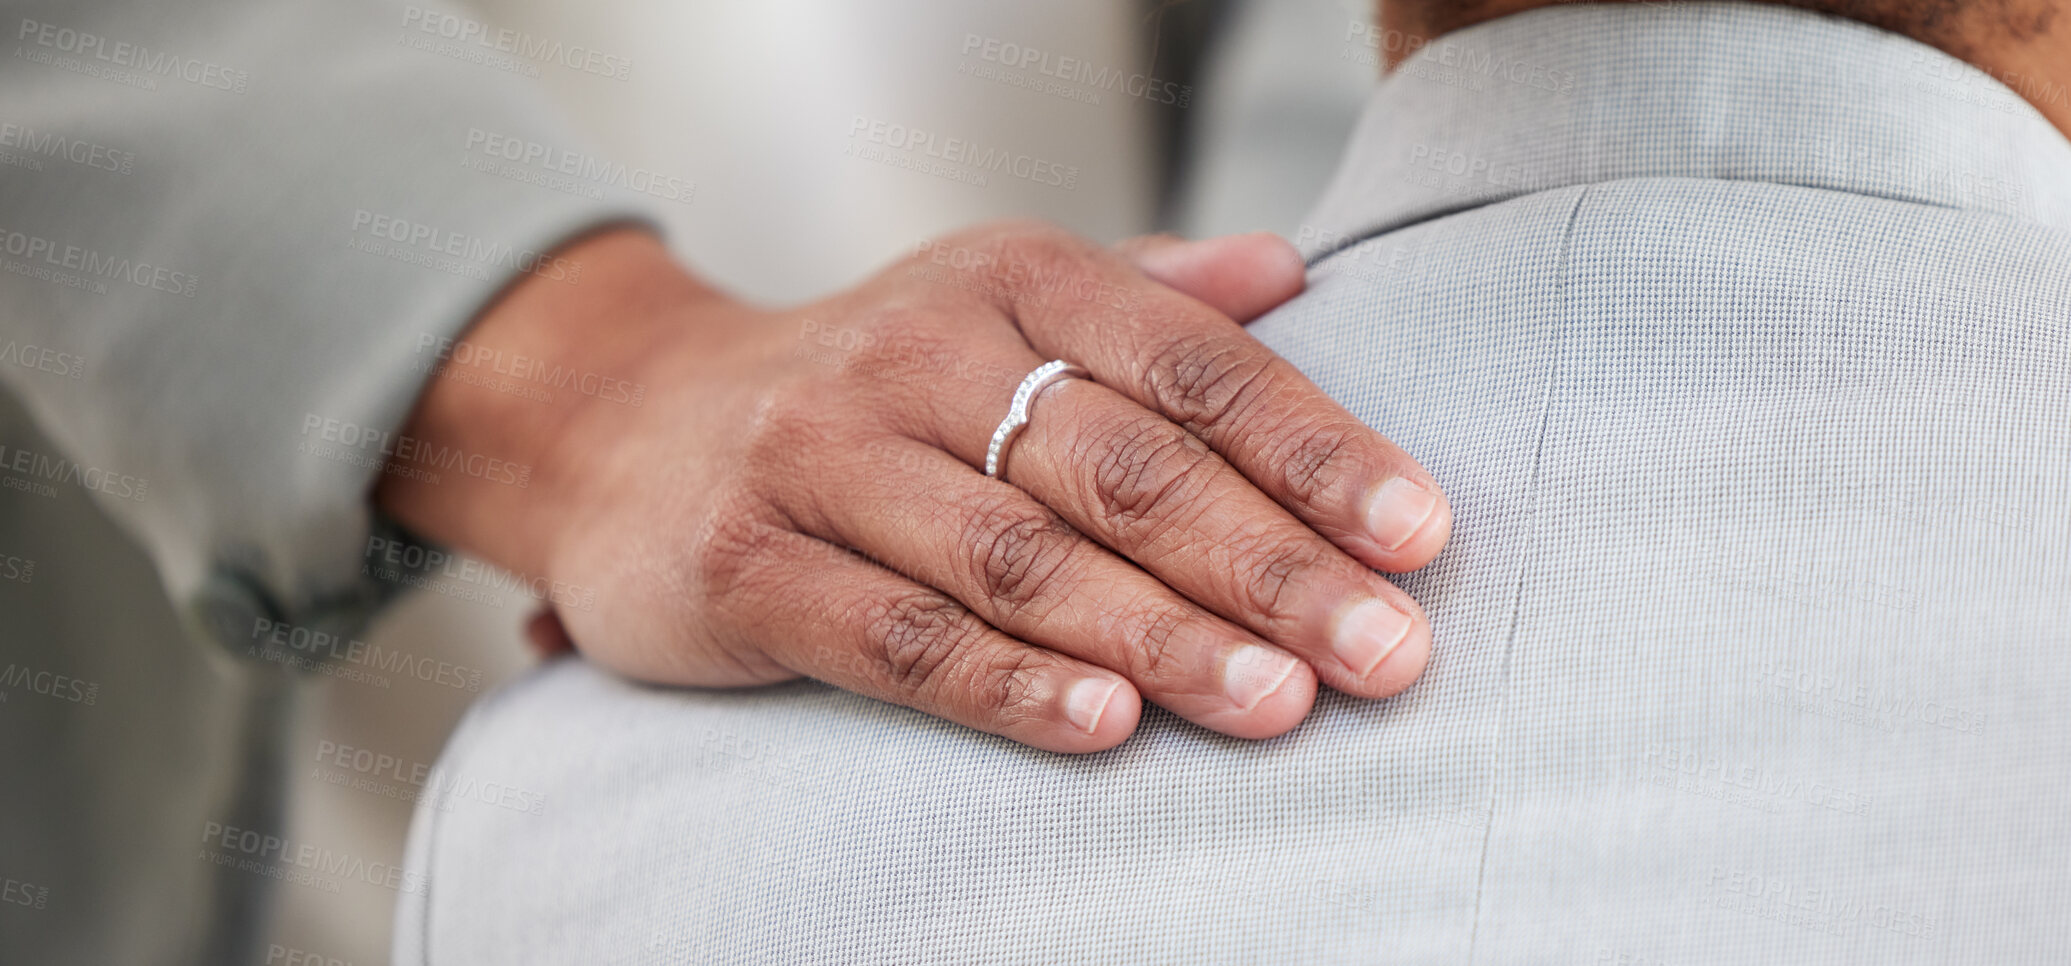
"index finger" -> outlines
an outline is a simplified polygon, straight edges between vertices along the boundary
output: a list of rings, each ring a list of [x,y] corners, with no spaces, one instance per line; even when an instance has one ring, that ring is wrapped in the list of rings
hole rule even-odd
[[[1452,522],[1449,506],[1432,476],[1403,450],[1367,426],[1227,316],[1197,300],[1147,278],[1122,257],[1058,231],[1034,228],[1011,242],[1023,249],[1013,257],[1037,263],[1030,278],[1078,278],[1117,295],[1107,299],[1022,297],[1002,299],[1002,306],[1041,356],[1066,359],[1085,367],[1100,383],[1161,414],[1204,441],[1264,493],[1363,564],[1391,572],[1413,571],[1429,562],[1446,543]]]

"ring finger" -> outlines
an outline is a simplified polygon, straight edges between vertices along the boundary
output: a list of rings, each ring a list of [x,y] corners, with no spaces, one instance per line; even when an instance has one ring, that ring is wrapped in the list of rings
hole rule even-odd
[[[857,465],[841,467],[848,486],[822,490],[782,508],[800,529],[862,551],[894,571],[950,594],[997,629],[1015,638],[1110,669],[1129,679],[1145,698],[1205,727],[1241,738],[1263,738],[1287,732],[1305,716],[1313,701],[1316,680],[1309,665],[1189,601],[1156,579],[1080,534],[1053,511],[1012,485],[975,474],[951,454],[904,437],[887,437],[858,448]]]
[[[1006,452],[1004,477],[1090,537],[1188,599],[1311,663],[1319,679],[1347,693],[1374,698],[1399,692],[1417,678],[1429,657],[1430,627],[1421,609],[1408,595],[1291,514],[1186,429],[1089,379],[1067,379],[1051,385],[1035,399],[1027,428]],[[928,387],[952,403],[929,407],[936,424],[920,428],[926,440],[981,468],[996,414],[1005,414],[1011,390],[952,379]]]

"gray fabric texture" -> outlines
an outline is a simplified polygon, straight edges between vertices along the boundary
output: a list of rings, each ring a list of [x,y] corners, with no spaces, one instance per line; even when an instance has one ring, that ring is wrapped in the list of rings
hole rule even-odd
[[[472,128],[575,151],[581,147],[510,73],[427,49],[410,19],[443,15],[423,2],[16,0],[0,23],[0,409],[0,880],[0,963],[254,963],[277,871],[216,864],[254,857],[208,844],[209,824],[283,833],[284,759],[305,668],[329,649],[269,647],[258,619],[342,637],[405,584],[361,574],[370,535],[395,536],[370,515],[368,496],[383,455],[427,377],[427,340],[458,335],[480,308],[526,267],[523,256],[642,210],[608,189],[600,201],[464,167]],[[372,442],[332,459],[304,447],[331,444],[304,422],[312,416],[358,427]],[[360,211],[427,227],[440,235],[392,245]]]
[[[2071,144],[1997,81],[1921,44],[1854,24],[1767,5],[1566,6],[1498,20],[1437,41],[1377,91],[1336,182],[1303,230],[1315,261],[1308,293],[1254,325],[1258,336],[1436,472],[1457,511],[1455,539],[1433,566],[1399,579],[1434,616],[1430,671],[1400,698],[1370,703],[1327,692],[1296,732],[1257,744],[1220,737],[1154,710],[1121,748],[1080,758],[1046,754],[812,683],[726,693],[646,689],[565,660],[482,702],[439,766],[453,787],[521,789],[524,797],[460,795],[418,814],[411,859],[429,887],[403,900],[398,963],[1331,963],[2050,962],[2071,955],[2071,826],[2057,805],[2071,773],[2071,264]]]
[[[119,0],[37,0],[10,5],[6,25],[13,51],[0,64],[13,158],[0,182],[0,297],[7,341],[59,351],[79,364],[70,376],[20,365],[0,366],[0,383],[22,400],[69,461],[117,479],[94,495],[149,551],[172,598],[201,630],[242,646],[254,614],[340,632],[357,626],[398,584],[362,576],[368,536],[375,528],[366,497],[381,466],[381,442],[400,428],[434,359],[423,340],[456,336],[493,295],[572,235],[642,211],[614,188],[601,199],[550,190],[466,166],[473,130],[572,151],[581,144],[509,73],[414,46],[438,36],[412,26],[444,11],[408,3],[217,0],[160,8]],[[46,154],[51,141],[86,145],[85,163]],[[579,284],[580,273],[553,266],[535,272]],[[307,428],[310,415],[356,429]],[[359,458],[311,455],[313,445]]]

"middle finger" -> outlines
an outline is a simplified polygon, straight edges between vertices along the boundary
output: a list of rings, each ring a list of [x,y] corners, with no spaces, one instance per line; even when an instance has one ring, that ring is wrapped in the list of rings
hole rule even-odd
[[[1094,538],[1207,608],[1310,661],[1323,681],[1348,693],[1372,698],[1405,689],[1425,667],[1430,645],[1429,620],[1407,594],[1300,521],[1186,429],[1091,381],[1069,380],[1046,391],[1006,466],[1006,477]]]
[[[1379,697],[1402,691],[1420,674],[1429,656],[1430,628],[1423,612],[1408,595],[1303,523],[1183,427],[1090,380],[1068,379],[1050,385],[1032,402],[1029,425],[1007,451],[1004,476],[1078,529],[1208,610],[1309,661],[1324,682],[1355,696]],[[976,467],[983,467],[986,445],[1011,402],[1014,381],[949,378],[913,386],[929,398],[926,415],[908,430]],[[977,353],[993,372],[1026,372],[1031,355],[1002,349]]]

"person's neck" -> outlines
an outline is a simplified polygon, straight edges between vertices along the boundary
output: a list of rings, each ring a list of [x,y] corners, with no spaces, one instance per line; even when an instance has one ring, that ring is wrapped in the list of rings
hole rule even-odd
[[[2007,14],[1987,24],[1969,24],[1963,29],[1926,32],[1907,30],[1894,23],[1872,23],[1935,47],[1986,72],[2032,104],[2058,130],[2071,137],[2071,39],[2071,11],[2058,10],[2059,0],[2031,0],[2024,12]],[[1560,5],[1574,0],[1486,0],[1478,4],[1447,4],[1444,22],[1433,22],[1433,0],[1379,0],[1380,27],[1423,42],[1388,47],[1384,69],[1392,72],[1410,53],[1447,32],[1535,8]]]

